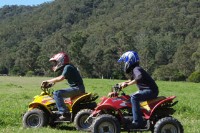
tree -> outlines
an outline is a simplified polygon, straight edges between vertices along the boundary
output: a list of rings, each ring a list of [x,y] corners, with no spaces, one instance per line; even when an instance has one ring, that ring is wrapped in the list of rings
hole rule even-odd
[[[179,69],[179,73],[180,71],[184,76],[188,77],[194,70],[195,64],[194,66],[194,62],[191,58],[193,52],[193,48],[192,47],[187,45],[184,45],[180,47],[175,54],[173,63],[176,67],[177,68]]]
[[[82,49],[86,43],[87,39],[87,35],[84,35],[84,34],[80,32],[76,32],[73,36],[72,34],[71,41],[71,43],[69,47],[69,50],[70,58],[75,65],[76,65],[79,70],[81,70],[81,74],[86,77],[91,76],[91,66],[88,58],[82,51]]]
[[[30,70],[34,71],[37,66],[36,61],[37,63],[37,58],[39,54],[40,50],[39,46],[36,43],[29,40],[25,40],[27,41],[22,42],[16,53],[16,57],[17,57],[15,61],[15,66],[20,67],[23,71],[23,73],[25,73]]]
[[[177,68],[172,64],[167,64],[169,65],[164,65],[159,67],[159,68],[154,71],[153,76],[154,79],[159,80],[174,81],[183,81],[187,78],[182,74],[181,74]]]
[[[200,83],[200,71],[196,71],[192,73],[188,78],[189,81],[191,82]]]
[[[6,74],[7,76],[8,72],[8,69],[4,66],[0,66],[0,74]]]
[[[198,47],[196,51],[196,53],[195,51],[192,55],[192,59],[195,63],[195,69],[196,71],[200,71],[200,42],[198,46]]]

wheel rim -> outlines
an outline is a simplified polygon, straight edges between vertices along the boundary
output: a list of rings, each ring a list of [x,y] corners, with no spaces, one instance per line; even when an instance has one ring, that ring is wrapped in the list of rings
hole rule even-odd
[[[162,130],[161,128],[161,133],[178,133],[178,130],[176,126],[172,124],[165,124],[167,125],[163,126]]]
[[[103,122],[99,125],[98,130],[98,132],[101,133],[115,133],[116,130],[114,125],[112,123],[108,122]]]
[[[31,127],[37,127],[40,123],[40,119],[38,115],[36,114],[31,114],[27,119],[27,125],[29,125]]]
[[[86,121],[86,119],[87,119],[89,115],[85,115],[80,118],[79,126],[84,129],[89,128],[87,127],[91,127],[89,126],[93,123],[89,120]]]

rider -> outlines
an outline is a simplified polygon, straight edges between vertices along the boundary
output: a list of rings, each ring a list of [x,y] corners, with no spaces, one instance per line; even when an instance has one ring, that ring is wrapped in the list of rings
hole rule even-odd
[[[82,78],[79,72],[75,66],[71,64],[70,63],[69,58],[67,54],[63,52],[61,52],[51,57],[49,61],[53,63],[54,64],[53,68],[52,68],[54,72],[59,71],[57,70],[62,70],[62,74],[59,76],[45,81],[44,80],[42,84],[46,82],[54,84],[54,83],[59,82],[65,79],[68,81],[70,87],[66,89],[58,90],[53,93],[54,98],[56,102],[56,105],[58,109],[58,111],[52,112],[59,115],[60,115],[59,120],[64,120],[68,118],[71,118],[71,115],[68,108],[66,106],[63,98],[71,97],[77,95],[84,93],[85,93],[85,89]]]
[[[139,90],[137,92],[130,95],[131,97],[132,110],[133,118],[132,125],[133,123],[134,128],[144,128],[145,126],[145,122],[143,121],[142,114],[140,108],[140,101],[144,101],[155,98],[157,97],[159,92],[157,84],[155,82],[149,74],[140,66],[139,65],[139,57],[136,51],[127,51],[122,55],[118,61],[119,62],[124,62],[124,69],[125,73],[130,74],[131,74],[131,79],[124,82],[120,83],[121,87],[124,88],[133,84],[136,84]]]

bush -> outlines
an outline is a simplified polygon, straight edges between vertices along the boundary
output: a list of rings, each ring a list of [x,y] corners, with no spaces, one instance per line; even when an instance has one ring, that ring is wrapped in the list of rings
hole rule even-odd
[[[194,72],[188,77],[188,81],[198,83],[200,82],[200,72],[199,71],[195,71],[197,72]]]
[[[13,66],[13,70],[12,68],[9,74],[14,75],[20,76],[24,76],[25,75],[25,71],[24,70],[17,66],[15,66],[14,68]]]
[[[26,74],[26,76],[31,77],[35,74],[34,73],[33,71],[28,71]]]
[[[186,79],[184,75],[180,73],[178,69],[177,68],[173,68],[175,67],[171,64],[166,65],[160,66],[160,68],[156,69],[153,74],[153,78],[156,80],[172,81],[185,81]]]
[[[0,66],[0,74],[8,74],[8,69],[6,67],[2,66]]]

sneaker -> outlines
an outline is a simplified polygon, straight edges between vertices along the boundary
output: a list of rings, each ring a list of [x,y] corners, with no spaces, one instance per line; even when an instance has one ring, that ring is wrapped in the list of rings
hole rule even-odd
[[[71,113],[65,113],[60,116],[59,115],[58,119],[55,121],[58,122],[71,121]]]
[[[139,125],[138,122],[134,122],[134,120],[131,125],[131,127],[135,129],[139,129]]]
[[[71,113],[67,112],[68,113],[65,113],[61,116],[71,119]]]
[[[58,120],[61,121],[67,121],[67,117],[65,117],[62,115],[61,115]]]
[[[134,120],[131,125],[134,129],[144,129],[146,125],[143,121],[142,124],[137,123],[139,122],[134,122]]]
[[[63,115],[63,112],[56,111],[52,111],[53,114],[58,115]]]

